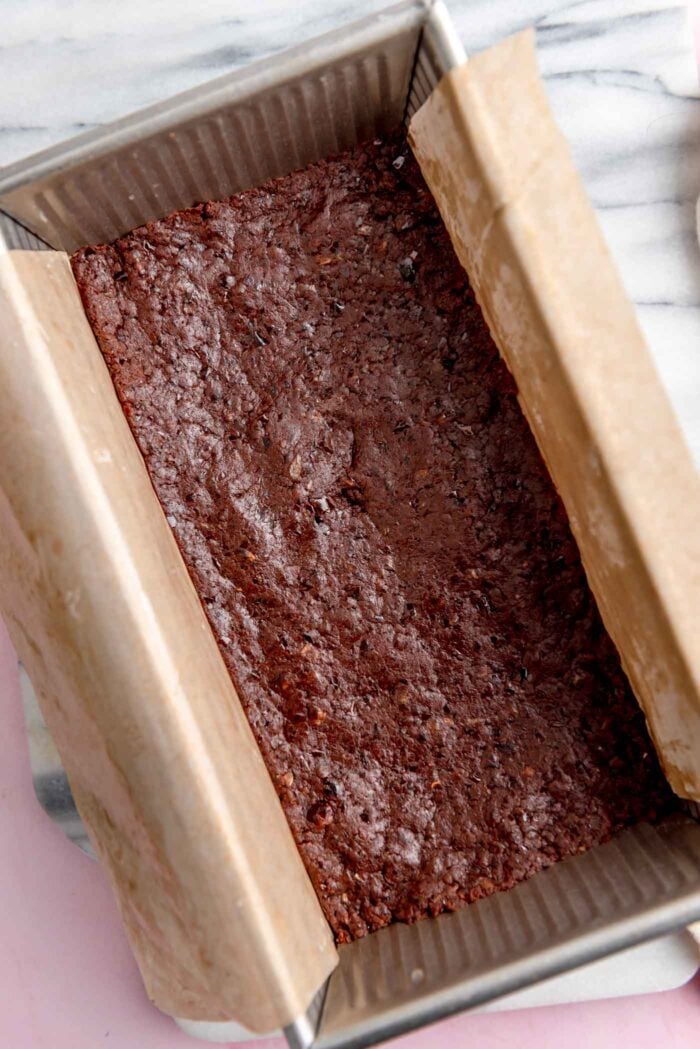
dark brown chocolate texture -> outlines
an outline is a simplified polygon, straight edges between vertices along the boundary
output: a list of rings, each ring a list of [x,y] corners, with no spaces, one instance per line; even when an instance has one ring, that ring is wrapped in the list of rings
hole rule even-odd
[[[402,138],[370,144],[222,202],[205,204],[135,230],[113,245],[79,250],[72,262],[82,299],[140,449],[252,725],[313,883],[338,940],[347,941],[394,921],[432,915],[512,885],[551,863],[608,838],[628,823],[658,815],[672,803],[640,714],[591,597],[563,510],[518,405],[514,385],[499,356],[428,191]]]

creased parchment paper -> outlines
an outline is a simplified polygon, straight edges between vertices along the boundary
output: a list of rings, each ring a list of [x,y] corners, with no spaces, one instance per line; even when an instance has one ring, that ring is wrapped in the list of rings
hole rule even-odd
[[[564,502],[594,595],[642,708],[669,782],[680,796],[700,800],[700,482],[584,190],[574,168],[566,141],[555,125],[537,71],[533,34],[528,30],[475,57],[446,76],[410,123],[409,139],[500,350],[517,383],[522,407]]]
[[[0,607],[35,687],[98,854],[111,879],[150,996],[163,1011],[191,1019],[235,1019],[254,1031],[272,1030],[300,1015],[337,961],[333,942],[214,639],[146,472],[84,314],[65,253],[12,251],[0,257]],[[507,41],[447,76],[411,122],[410,139],[460,257],[468,272],[497,342],[518,383],[523,407],[567,508],[597,600],[644,710],[671,783],[679,794],[700,799],[700,499],[698,481],[564,143],[551,118],[537,75],[530,34]]]
[[[271,1031],[299,1016],[337,961],[331,934],[300,859],[274,789],[115,394],[111,380],[89,326],[64,252],[0,252],[0,605],[16,648],[30,675],[94,845],[114,887],[126,929],[151,999],[166,1013],[191,1019],[234,1019],[255,1031]]]

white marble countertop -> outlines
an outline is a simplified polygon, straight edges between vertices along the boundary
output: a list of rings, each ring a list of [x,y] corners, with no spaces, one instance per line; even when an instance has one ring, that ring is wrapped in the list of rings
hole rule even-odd
[[[658,368],[700,466],[700,252],[695,234],[695,201],[700,191],[700,102],[697,97],[697,75],[680,0],[446,0],[467,51],[471,53],[526,25],[536,25],[539,57],[550,102],[567,137],[645,331]],[[385,6],[386,0],[206,0],[197,5],[187,0],[0,0],[0,75],[0,166],[54,143]],[[607,969],[602,984],[639,991],[661,986],[656,974],[649,985],[627,981]],[[540,988],[547,1001],[602,993],[582,984],[563,993]],[[678,955],[662,959],[666,975],[671,982],[678,962]]]
[[[467,52],[473,52],[528,24],[536,25],[540,64],[554,112],[567,137],[643,326],[658,367],[695,456],[700,465],[700,251],[695,233],[694,207],[700,188],[700,103],[685,10],[673,0],[447,0]],[[0,164],[8,163],[48,145],[385,6],[383,0],[207,0],[198,6],[186,0],[61,0],[0,0],[3,28],[0,40]]]

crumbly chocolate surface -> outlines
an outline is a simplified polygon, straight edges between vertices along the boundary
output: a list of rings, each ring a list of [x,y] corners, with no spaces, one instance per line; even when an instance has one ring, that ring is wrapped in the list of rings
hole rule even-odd
[[[420,173],[402,138],[368,145],[222,202],[205,204],[135,230],[112,245],[82,249],[71,260],[83,301],[139,447],[246,710],[320,901],[339,941],[351,940],[390,922],[436,914],[514,884],[555,861],[606,839],[620,827],[668,809],[671,799],[637,707],[591,597],[566,517],[517,403],[515,386],[499,356]]]

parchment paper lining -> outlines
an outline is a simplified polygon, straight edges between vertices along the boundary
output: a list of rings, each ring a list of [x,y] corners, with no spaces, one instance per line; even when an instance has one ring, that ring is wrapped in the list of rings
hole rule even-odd
[[[0,256],[0,393],[0,604],[20,656],[28,668],[99,856],[109,873],[149,994],[163,1011],[192,1019],[235,1019],[254,1031],[272,1030],[300,1015],[336,962],[335,948],[257,748],[111,385],[63,253],[15,251]],[[670,781],[679,794],[700,799],[700,506],[699,483],[565,145],[552,120],[537,75],[531,38],[527,33],[493,48],[447,77],[411,122],[411,141],[503,355],[518,382],[523,407],[566,505],[596,598],[644,709]]]
[[[115,890],[126,929],[151,998],[163,1011],[190,1019],[237,1020],[253,1031],[277,1030],[303,1012],[337,960],[331,934],[299,856],[273,786],[118,401],[107,369],[87,322],[65,253],[20,251],[0,254],[0,311],[2,315],[0,466],[0,570],[2,610],[19,655],[28,669],[90,835]]]
[[[537,71],[532,31],[526,31],[488,50],[447,75],[410,122],[410,141],[500,350],[517,383],[522,407],[564,502],[597,603],[641,705],[669,781],[679,796],[700,799],[700,482],[578,175],[566,142],[553,121]]]

